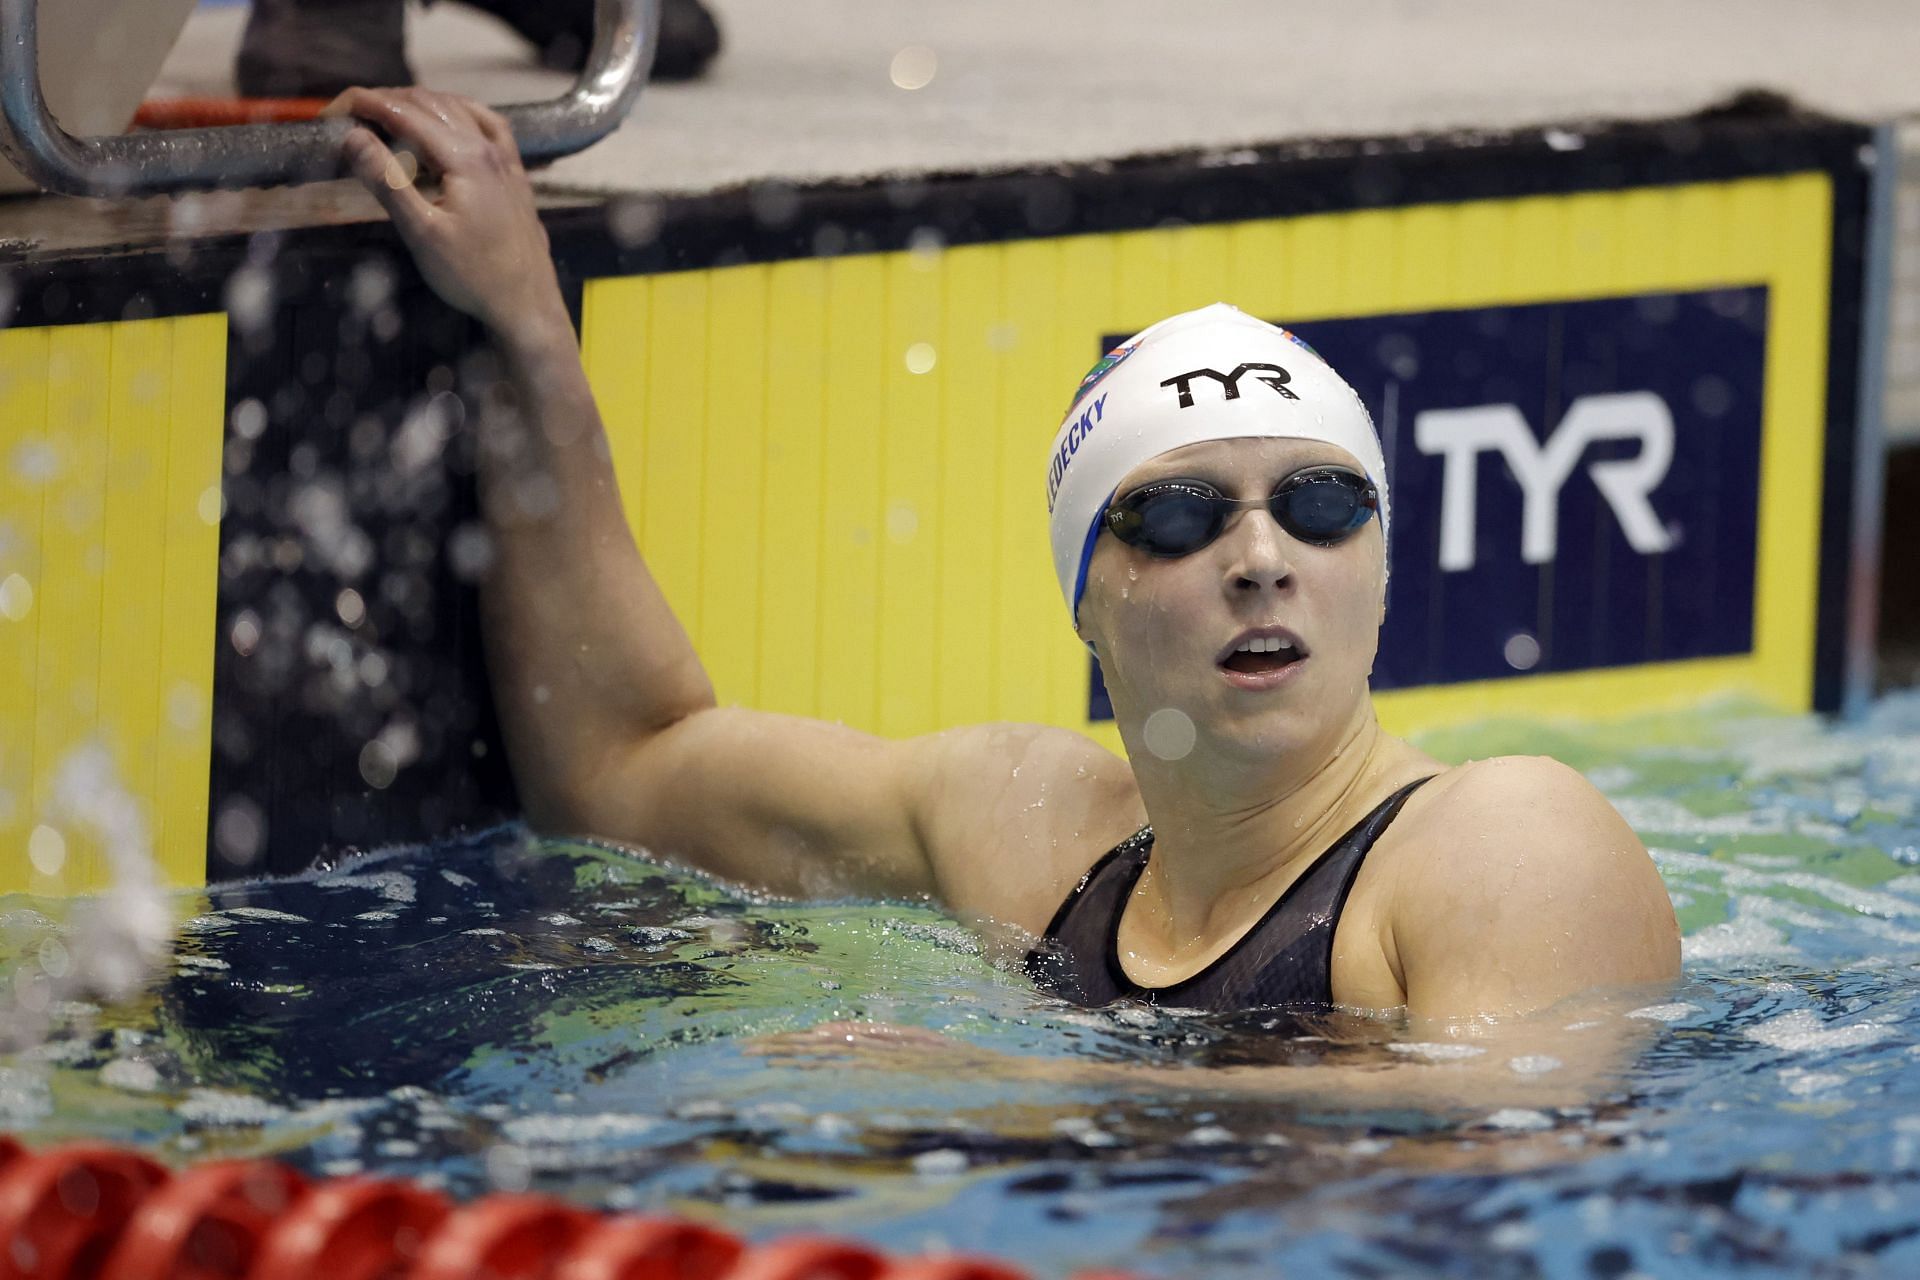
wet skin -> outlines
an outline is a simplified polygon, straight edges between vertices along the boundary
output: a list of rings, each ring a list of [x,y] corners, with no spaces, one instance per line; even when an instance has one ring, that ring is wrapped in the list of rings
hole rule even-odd
[[[1332,977],[1336,1001],[1364,1009],[1405,1008],[1414,1018],[1469,1020],[1542,1008],[1577,992],[1669,981],[1678,973],[1678,930],[1662,884],[1638,838],[1584,778],[1549,759],[1509,757],[1447,768],[1377,727],[1367,687],[1384,599],[1384,548],[1377,522],[1332,548],[1294,542],[1261,507],[1238,513],[1215,543],[1181,559],[1157,559],[1102,535],[1078,626],[1102,657],[1129,761],[1072,732],[1033,725],[979,725],[897,742],[817,721],[717,706],[703,667],[633,543],[530,190],[503,121],[485,108],[427,90],[352,91],[336,104],[417,151],[438,185],[419,186],[374,133],[357,129],[345,146],[353,170],[384,205],[432,287],[490,328],[512,387],[483,413],[480,485],[495,555],[482,589],[486,643],[504,733],[529,820],[537,828],[612,838],[775,894],[927,896],[983,926],[1036,933],[1098,856],[1151,818],[1159,839],[1120,932],[1126,968],[1138,982],[1158,986],[1196,973],[1236,939],[1332,839],[1403,783],[1435,773],[1372,851],[1337,931]],[[1122,487],[1176,475],[1207,480],[1232,498],[1258,497],[1301,466],[1354,461],[1323,443],[1258,439],[1193,445],[1144,463]],[[1307,655],[1284,675],[1235,673],[1220,662],[1247,628],[1283,629]],[[1187,722],[1191,749],[1156,751],[1149,718],[1171,709]]]

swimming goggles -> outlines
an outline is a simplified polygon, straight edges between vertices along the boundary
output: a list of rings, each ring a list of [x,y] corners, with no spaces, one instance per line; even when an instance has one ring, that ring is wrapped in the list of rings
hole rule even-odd
[[[1111,503],[1103,518],[1106,527],[1121,541],[1156,557],[1175,558],[1195,553],[1219,537],[1233,512],[1265,505],[1278,525],[1294,539],[1316,546],[1333,546],[1360,530],[1379,508],[1378,490],[1364,476],[1336,468],[1313,468],[1289,475],[1265,498],[1234,501],[1203,481],[1176,479],[1148,483]]]

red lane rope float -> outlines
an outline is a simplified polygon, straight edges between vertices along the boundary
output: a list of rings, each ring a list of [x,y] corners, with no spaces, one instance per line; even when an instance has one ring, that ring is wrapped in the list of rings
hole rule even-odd
[[[1027,1274],[991,1260],[956,1256],[947,1258],[910,1261],[896,1265],[886,1273],[886,1280],[1029,1280]],[[1100,1280],[1095,1276],[1084,1276],[1079,1280]]]
[[[555,1201],[531,1195],[494,1195],[457,1209],[434,1232],[407,1274],[408,1280],[541,1280],[548,1280],[553,1259],[565,1255],[595,1221],[591,1214]]]
[[[242,1280],[249,1272],[265,1234],[308,1190],[307,1180],[289,1168],[266,1161],[221,1161],[193,1168],[151,1194],[129,1222],[101,1272],[114,1280]]]
[[[432,1234],[452,1210],[451,1202],[441,1195],[402,1182],[372,1178],[350,1178],[322,1185],[294,1205],[290,1212],[270,1229],[248,1275],[248,1280],[388,1280],[411,1266]],[[120,1280],[107,1274],[100,1280]]]
[[[165,1168],[140,1155],[97,1146],[74,1146],[12,1159],[0,1176],[0,1280],[36,1280],[93,1276],[138,1206],[169,1179]]]
[[[795,1237],[752,1250],[726,1275],[725,1280],[880,1280],[889,1274],[889,1264],[885,1256],[867,1247],[844,1241],[813,1237]]]
[[[814,1236],[794,1237],[752,1248],[725,1232],[697,1224],[636,1215],[607,1217],[536,1195],[492,1195],[458,1208],[444,1195],[404,1182],[370,1176],[311,1182],[287,1167],[267,1161],[217,1161],[174,1175],[146,1156],[102,1146],[77,1145],[32,1152],[0,1134],[0,1280],[1030,1280],[1028,1273],[997,1261],[960,1256],[896,1259],[860,1243]],[[1078,1280],[1130,1280],[1119,1273],[1087,1274]]]
[[[133,123],[139,129],[166,130],[251,124],[299,122],[315,119],[327,104],[326,98],[241,98],[180,97],[150,99],[142,103],[136,111]]]
[[[726,1280],[745,1250],[744,1244],[728,1234],[689,1222],[642,1217],[622,1217],[603,1220],[575,1244],[552,1274],[551,1280]]]

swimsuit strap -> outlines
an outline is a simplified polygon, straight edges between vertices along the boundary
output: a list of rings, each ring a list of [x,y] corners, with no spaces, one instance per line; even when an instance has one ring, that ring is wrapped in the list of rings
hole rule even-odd
[[[1331,1003],[1331,956],[1336,925],[1366,855],[1399,812],[1407,798],[1430,778],[1421,778],[1392,793],[1309,865],[1259,920],[1215,962],[1196,976],[1165,987],[1145,988],[1128,978],[1118,959],[1117,936],[1125,907],[1150,858],[1154,832],[1147,826],[1095,862],[1056,913],[1041,944],[1028,956],[1028,969],[1038,984],[1075,1003],[1094,1007],[1129,998],[1166,1005],[1226,1012],[1279,1005]]]

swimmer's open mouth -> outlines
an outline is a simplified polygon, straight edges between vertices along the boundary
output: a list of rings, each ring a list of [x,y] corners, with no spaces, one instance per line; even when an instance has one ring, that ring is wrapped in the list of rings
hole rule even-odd
[[[1263,628],[1240,635],[1216,662],[1224,669],[1245,674],[1260,674],[1279,670],[1308,657],[1304,644],[1291,633],[1279,628]]]

